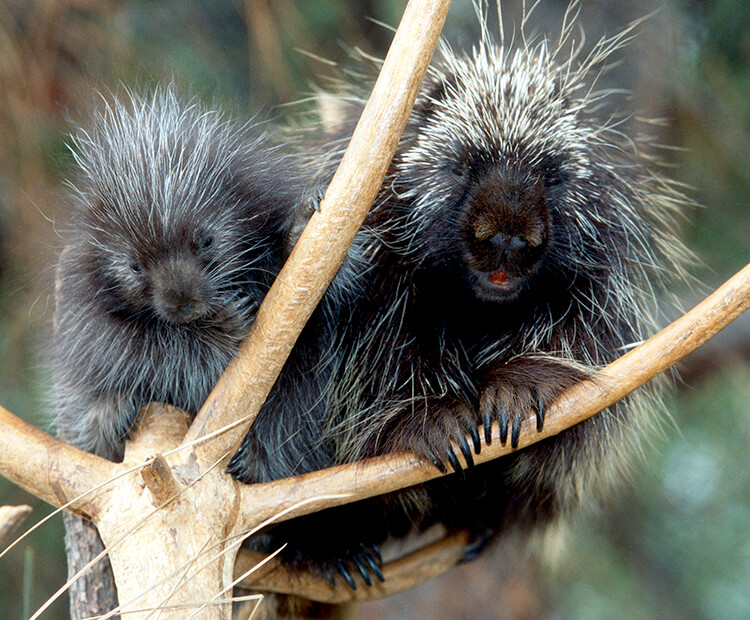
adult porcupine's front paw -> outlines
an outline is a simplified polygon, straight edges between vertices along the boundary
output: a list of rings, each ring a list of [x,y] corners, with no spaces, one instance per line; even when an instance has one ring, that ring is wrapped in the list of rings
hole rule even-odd
[[[490,444],[492,440],[491,430],[493,422],[498,422],[500,431],[500,439],[503,444],[507,443],[509,431],[512,448],[517,449],[522,423],[535,419],[537,432],[542,430],[547,410],[550,404],[568,388],[591,375],[593,371],[588,371],[583,366],[547,358],[530,357],[515,359],[485,374],[480,392],[479,411],[484,431],[486,443]]]
[[[410,452],[430,462],[444,474],[451,469],[458,473],[464,470],[457,453],[462,453],[466,467],[472,467],[474,463],[473,454],[479,454],[481,446],[479,431],[479,420],[474,407],[459,399],[451,397],[436,397],[419,400],[416,404],[411,404],[396,414],[387,416],[392,420],[379,431],[376,436],[378,444],[372,451],[372,455],[405,451]]]

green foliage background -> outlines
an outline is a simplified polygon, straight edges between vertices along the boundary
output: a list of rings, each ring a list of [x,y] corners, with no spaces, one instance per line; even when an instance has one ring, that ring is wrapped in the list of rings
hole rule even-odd
[[[64,139],[72,121],[84,123],[97,91],[174,81],[189,92],[247,118],[258,112],[282,117],[305,110],[305,105],[276,107],[303,98],[336,71],[315,56],[343,64],[351,47],[382,56],[391,32],[368,18],[395,26],[404,7],[404,0],[372,0],[356,3],[339,0],[213,0],[100,2],[0,0],[0,404],[42,428],[51,429],[43,357],[55,239],[54,221],[65,213],[66,196],[60,180],[71,172]],[[608,506],[579,521],[566,536],[568,550],[552,563],[515,560],[522,570],[509,576],[507,563],[491,558],[472,563],[413,592],[361,608],[363,618],[745,618],[750,617],[750,472],[747,466],[750,437],[750,320],[743,320],[687,362],[670,403],[671,416],[633,473],[632,480]],[[627,88],[621,107],[666,120],[652,129],[658,141],[678,148],[662,152],[672,175],[691,187],[687,192],[704,206],[691,213],[686,237],[705,265],[694,270],[708,291],[745,264],[750,256],[750,156],[750,5],[743,0],[616,0],[585,2],[579,22],[587,33],[586,46],[625,27],[629,21],[658,10],[638,28],[639,36],[616,56],[622,61],[603,78],[605,86]],[[56,517],[0,560],[0,617],[21,619],[37,608],[65,581],[61,519]],[[445,29],[457,46],[470,44],[477,26],[468,0],[455,0]],[[531,31],[556,34],[564,8],[562,1],[543,1],[528,24]],[[35,510],[27,525],[39,521],[50,510],[17,488],[0,479],[0,504],[32,503]],[[520,23],[520,0],[503,4],[507,24]],[[42,617],[67,617],[65,597]],[[684,292],[687,306],[703,294],[698,290]]]

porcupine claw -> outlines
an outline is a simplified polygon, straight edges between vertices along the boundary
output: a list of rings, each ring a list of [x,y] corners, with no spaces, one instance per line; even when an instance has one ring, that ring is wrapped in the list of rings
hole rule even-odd
[[[500,428],[500,436],[501,444],[504,445],[507,443],[508,435],[508,420],[507,409],[503,408],[500,412],[498,416]]]
[[[336,564],[339,572],[347,584],[352,590],[357,591],[357,585],[348,569],[345,566],[341,560],[336,560]]]
[[[432,449],[428,449],[429,451],[429,455],[430,459],[433,464],[440,472],[444,474],[448,472],[448,471],[443,462],[439,460]]]
[[[511,447],[515,450],[518,446],[520,434],[521,426],[521,419],[519,416],[515,416],[512,422],[511,441]]]
[[[320,205],[325,195],[325,190],[321,188],[315,190],[313,195],[308,198],[308,205],[316,212],[320,212]]]
[[[378,563],[382,563],[382,556],[379,545],[378,545],[374,543],[370,545],[372,550],[375,553]]]
[[[460,436],[460,445],[461,451],[466,461],[467,467],[474,467],[474,462],[470,447],[464,434]]]
[[[372,587],[372,581],[362,559],[359,555],[354,555],[352,558],[357,568],[365,583],[368,587]]]
[[[483,422],[485,442],[489,445],[491,445],[492,439],[491,431],[492,427],[492,418],[489,414],[485,414]]]
[[[334,588],[336,587],[336,582],[333,571],[329,569],[323,569],[322,573],[327,582]]]
[[[370,552],[364,544],[361,544],[363,551],[362,556],[367,563],[370,569],[375,576],[381,583],[385,581],[385,578],[379,566],[377,561],[373,558]],[[380,560],[380,555],[379,552],[375,552]],[[375,546],[373,544],[373,549]]]
[[[472,425],[469,430],[472,440],[475,454],[480,454],[481,448],[481,444],[480,439],[479,432],[476,425]]]
[[[370,572],[381,582],[385,582],[385,578],[377,561],[382,561],[379,550],[376,545],[372,545],[372,553],[365,544],[361,543],[359,552],[347,553],[347,558],[353,563],[364,582],[368,587],[372,587],[373,581]],[[343,560],[337,559],[335,562],[338,571],[349,587],[353,590],[357,590],[357,586],[352,574],[347,567]],[[331,583],[335,585],[335,581],[328,570],[326,577]],[[373,554],[379,559],[376,560]]]
[[[537,408],[536,411],[536,428],[539,433],[543,428],[546,413],[545,402],[537,394],[536,401]]]
[[[447,451],[448,460],[456,473],[459,473],[463,472],[463,468],[462,468],[458,459],[450,446]]]

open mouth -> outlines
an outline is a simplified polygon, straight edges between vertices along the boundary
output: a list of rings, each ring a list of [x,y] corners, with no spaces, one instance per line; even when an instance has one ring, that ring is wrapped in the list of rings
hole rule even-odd
[[[492,301],[498,301],[509,300],[517,295],[525,278],[509,274],[502,268],[490,273],[475,271],[475,292],[479,298]]]

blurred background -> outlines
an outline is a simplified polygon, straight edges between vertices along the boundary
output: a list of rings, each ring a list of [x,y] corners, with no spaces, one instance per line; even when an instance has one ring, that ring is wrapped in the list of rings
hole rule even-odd
[[[173,80],[185,90],[242,118],[259,114],[283,118],[303,113],[306,105],[278,106],[305,98],[337,70],[330,63],[345,63],[352,47],[383,56],[392,32],[375,22],[397,25],[405,0],[178,0],[172,1],[0,0],[0,405],[46,430],[51,430],[42,355],[49,316],[50,266],[54,262],[55,221],[64,214],[67,197],[60,180],[72,174],[65,136],[74,122],[84,123],[96,91],[126,85],[142,88]],[[543,561],[485,557],[406,594],[360,607],[361,618],[508,618],[750,618],[750,355],[750,316],[683,363],[680,382],[669,399],[670,416],[621,491],[605,508],[581,518],[566,535],[567,550]],[[685,235],[704,264],[693,271],[708,291],[742,267],[750,256],[750,4],[743,0],[604,0],[584,2],[579,20],[589,48],[601,36],[615,34],[633,20],[651,13],[601,85],[625,89],[617,107],[660,121],[651,128],[658,142],[675,147],[663,151],[671,176],[689,186],[688,193],[703,207],[692,212]],[[4,618],[26,618],[65,582],[62,523],[58,515],[0,560],[0,615]],[[476,36],[476,21],[469,0],[454,0],[444,32],[456,47],[469,46]],[[528,32],[557,34],[567,1],[543,0],[529,21]],[[35,508],[25,527],[42,519],[50,509],[0,478],[0,505],[28,503]],[[521,1],[503,3],[506,27],[520,23]],[[68,617],[64,596],[42,616],[52,619]],[[683,293],[689,308],[703,293],[698,290]]]

